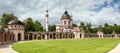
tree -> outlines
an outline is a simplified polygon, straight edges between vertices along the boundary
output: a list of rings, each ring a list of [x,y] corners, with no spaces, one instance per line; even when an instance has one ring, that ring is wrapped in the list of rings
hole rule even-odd
[[[117,26],[117,24],[114,24],[114,26]]]
[[[116,24],[115,23],[112,27],[113,29],[117,34],[120,33],[120,27]]]
[[[91,23],[87,23],[86,26],[89,28],[92,26]]]
[[[81,22],[80,24],[80,28],[81,27],[84,29],[82,30],[86,30],[86,27],[84,22]]]
[[[85,27],[85,23],[83,22],[81,22],[80,25],[81,27]]]
[[[118,33],[119,35],[120,31],[120,24],[118,27],[117,25],[116,33]]]
[[[85,28],[86,33],[91,33],[92,32],[91,25],[92,27],[91,23],[86,23],[86,30]]]
[[[77,24],[72,24],[73,27],[77,27]]]
[[[25,27],[25,31],[35,31],[33,20],[32,21],[31,17],[27,18],[24,22]]]
[[[102,25],[98,25],[100,26],[97,28],[102,29]]]
[[[35,31],[43,31],[43,28],[40,22],[39,21],[35,21],[34,25]]]
[[[114,31],[113,30],[111,26],[107,27],[105,27],[103,28],[103,32],[106,34],[110,34]]]
[[[49,31],[51,31],[52,32],[56,30],[56,25],[49,25],[49,29],[48,27]]]
[[[8,14],[4,13],[2,16],[1,21],[1,25],[5,27],[7,27],[7,25],[11,20],[15,20],[13,19],[17,17],[13,15],[15,14],[10,13],[12,14]]]
[[[97,33],[97,32],[99,29],[97,27],[92,29],[92,33]]]
[[[105,23],[104,26],[107,27],[110,25],[107,23]]]

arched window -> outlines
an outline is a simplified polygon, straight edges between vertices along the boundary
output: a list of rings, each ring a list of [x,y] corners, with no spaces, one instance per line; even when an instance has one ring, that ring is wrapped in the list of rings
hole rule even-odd
[[[82,31],[81,28],[80,31]]]
[[[4,40],[6,43],[6,37],[7,37],[5,32],[4,36]]]
[[[20,28],[20,24],[18,27]]]
[[[19,42],[21,39],[21,33],[18,33],[18,38],[17,38]]]
[[[10,35],[10,42],[11,40],[11,33]]]
[[[70,25],[70,21],[68,21],[68,25]]]
[[[66,21],[64,21],[65,26],[66,25]]]
[[[16,28],[16,25],[15,26]]]
[[[82,37],[81,33],[79,37],[82,38]]]

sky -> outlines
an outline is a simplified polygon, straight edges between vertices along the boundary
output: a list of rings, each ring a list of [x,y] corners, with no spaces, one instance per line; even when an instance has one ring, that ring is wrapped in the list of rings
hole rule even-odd
[[[74,23],[78,24],[79,25],[81,21],[85,22],[89,22],[92,23],[93,26],[97,26],[102,25],[105,23],[114,24],[119,24],[120,26],[120,0],[0,0],[0,17],[1,17],[3,13],[15,13],[13,14],[19,18],[19,20],[23,21],[29,17],[30,17],[34,20],[37,20],[41,22],[44,27],[45,25],[45,12],[47,8],[49,11],[49,24],[51,25],[55,24],[54,25],[60,24],[60,20],[62,16],[64,13],[65,9],[67,9],[68,13],[72,16],[73,22]]]

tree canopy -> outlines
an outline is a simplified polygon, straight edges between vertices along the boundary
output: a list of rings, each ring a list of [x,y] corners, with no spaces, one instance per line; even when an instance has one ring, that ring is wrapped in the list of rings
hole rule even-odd
[[[24,19],[25,31],[35,31],[33,20],[32,20],[30,16],[29,19],[28,17],[25,21]]]
[[[48,27],[49,31],[54,32],[52,31],[56,31],[56,25],[49,25],[49,29]]]
[[[13,15],[15,14],[12,13],[8,14],[4,13],[2,16],[2,18],[0,20],[1,21],[0,24],[4,26],[5,27],[7,27],[7,25],[10,21],[15,19],[17,17]]]
[[[43,27],[39,21],[35,21],[34,24],[35,31],[43,31]]]
[[[33,21],[31,17],[27,18],[25,21],[24,19],[25,31],[43,31],[43,27],[40,22],[36,20],[35,22]]]
[[[72,24],[73,27],[77,27],[77,24],[73,23],[75,24]]]

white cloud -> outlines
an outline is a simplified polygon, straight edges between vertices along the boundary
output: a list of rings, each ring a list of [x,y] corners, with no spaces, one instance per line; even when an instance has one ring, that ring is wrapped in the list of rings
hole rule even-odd
[[[111,2],[112,4],[113,0],[98,0],[100,1],[96,0],[0,0],[0,16],[4,13],[13,13],[21,19],[19,20],[23,20],[29,17],[31,17],[35,20],[38,20],[42,22],[43,26],[45,25],[45,11],[48,5],[49,13],[49,23],[52,24],[59,24],[60,22],[61,17],[64,12],[65,8],[65,4],[67,8],[69,14],[72,14],[73,22],[79,24],[81,21],[90,22],[94,25],[98,25],[103,24],[106,22],[112,24],[116,23],[118,24],[120,23],[119,19],[120,20],[119,16],[120,17],[118,10],[120,9],[118,9],[120,5],[118,3],[114,3],[114,8],[112,5],[111,7]],[[97,12],[94,11],[94,9],[99,9],[99,11]],[[106,6],[100,7],[105,4],[105,1],[107,6]],[[101,9],[98,8],[102,7],[101,8]],[[92,11],[90,10],[93,9]]]

